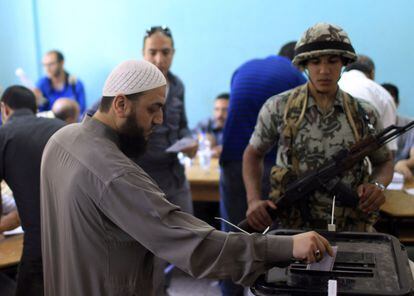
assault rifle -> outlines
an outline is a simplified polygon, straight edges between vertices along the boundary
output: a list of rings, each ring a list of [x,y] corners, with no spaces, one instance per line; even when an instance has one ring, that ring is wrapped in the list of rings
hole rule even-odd
[[[278,216],[279,211],[302,199],[307,198],[316,190],[322,190],[333,194],[342,205],[354,207],[358,206],[359,198],[357,193],[348,186],[341,182],[342,173],[350,169],[356,164],[363,160],[367,156],[387,143],[398,137],[414,127],[414,120],[406,125],[400,127],[393,125],[389,126],[376,135],[370,135],[359,141],[349,148],[343,149],[337,153],[326,163],[319,168],[308,172],[301,176],[296,180],[288,184],[284,193],[278,201],[276,210],[269,208],[266,210],[274,221]],[[240,228],[250,233],[255,231],[248,223],[246,218],[238,224]]]

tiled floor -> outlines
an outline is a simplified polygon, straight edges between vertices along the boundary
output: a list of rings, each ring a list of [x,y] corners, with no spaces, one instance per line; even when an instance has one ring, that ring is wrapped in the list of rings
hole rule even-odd
[[[217,281],[205,279],[198,280],[192,278],[188,275],[182,272],[177,269],[174,269],[172,278],[170,286],[167,291],[169,296],[219,296],[221,295],[219,286]],[[246,288],[245,295],[253,296]]]

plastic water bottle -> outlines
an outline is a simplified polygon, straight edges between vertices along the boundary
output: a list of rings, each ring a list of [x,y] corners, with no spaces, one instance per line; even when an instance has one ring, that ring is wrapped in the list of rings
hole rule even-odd
[[[22,85],[24,85],[26,87],[31,89],[34,88],[34,83],[28,78],[26,74],[22,68],[17,68],[15,72],[16,75],[19,79]]]
[[[211,158],[211,144],[208,138],[205,133],[200,133],[198,139],[199,143],[198,152],[198,156],[200,167],[205,170],[207,170],[210,168]]]

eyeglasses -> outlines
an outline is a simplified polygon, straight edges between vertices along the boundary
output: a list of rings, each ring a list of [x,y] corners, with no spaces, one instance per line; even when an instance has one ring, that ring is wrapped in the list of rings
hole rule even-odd
[[[167,26],[153,26],[146,30],[146,32],[145,37],[149,37],[153,34],[157,32],[162,32],[168,37],[172,38],[172,34],[170,30]]]

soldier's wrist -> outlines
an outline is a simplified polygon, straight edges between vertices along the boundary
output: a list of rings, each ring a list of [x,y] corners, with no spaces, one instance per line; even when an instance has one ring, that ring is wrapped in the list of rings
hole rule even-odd
[[[386,186],[382,183],[376,180],[371,181],[370,183],[375,185],[376,187],[382,191],[384,191],[386,188]]]

